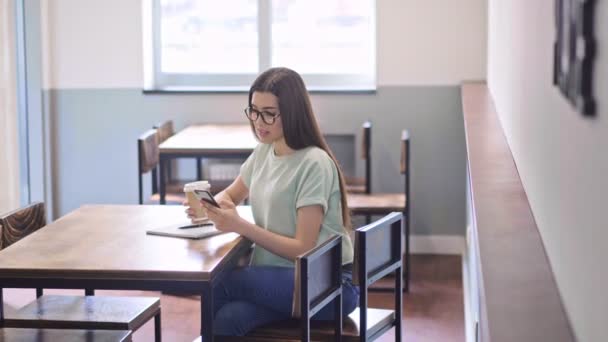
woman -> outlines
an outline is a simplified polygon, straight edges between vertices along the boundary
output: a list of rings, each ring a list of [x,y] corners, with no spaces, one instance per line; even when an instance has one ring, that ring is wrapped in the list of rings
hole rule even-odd
[[[214,332],[218,335],[243,335],[256,327],[274,321],[290,318],[294,284],[294,259],[327,240],[330,236],[341,235],[343,239],[343,312],[348,315],[357,305],[359,291],[351,282],[352,276],[350,268],[353,258],[353,245],[348,233],[350,225],[343,175],[321,134],[302,78],[295,71],[285,68],[272,68],[259,75],[250,88],[248,106],[245,110],[253,131],[260,143],[241,167],[240,174],[230,186],[215,197],[222,208],[214,207],[203,201],[209,217],[219,230],[239,233],[255,243],[250,266],[234,270],[214,289]],[[234,206],[249,197],[255,224],[240,218]],[[333,306],[329,305],[312,318],[329,320],[333,318]],[[187,208],[188,217],[193,217],[193,210]]]

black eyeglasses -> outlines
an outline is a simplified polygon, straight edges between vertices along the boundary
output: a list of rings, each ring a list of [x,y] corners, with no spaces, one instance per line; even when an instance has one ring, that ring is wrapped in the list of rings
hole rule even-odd
[[[276,120],[276,118],[281,114],[275,113],[277,114],[266,111],[259,111],[251,107],[246,107],[244,110],[245,114],[249,120],[255,122],[260,116],[265,124],[272,125]]]

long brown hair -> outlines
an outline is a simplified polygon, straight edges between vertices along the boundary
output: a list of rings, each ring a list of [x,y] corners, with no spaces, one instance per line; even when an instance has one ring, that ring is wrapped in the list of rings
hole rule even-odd
[[[270,68],[259,75],[250,88],[248,103],[251,107],[253,92],[269,92],[278,98],[279,108],[284,136],[287,145],[292,149],[297,150],[312,146],[319,147],[328,154],[336,166],[339,179],[343,223],[347,230],[351,228],[350,214],[347,202],[344,177],[338,162],[322,135],[311,105],[310,98],[302,78],[298,73],[289,68]],[[255,130],[251,122],[253,133],[255,134]]]

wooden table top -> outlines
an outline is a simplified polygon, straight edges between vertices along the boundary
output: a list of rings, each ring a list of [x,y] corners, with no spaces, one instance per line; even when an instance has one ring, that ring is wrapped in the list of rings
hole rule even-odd
[[[199,281],[209,280],[211,275],[226,256],[236,252],[237,245],[248,242],[235,233],[229,233],[198,240],[148,235],[146,230],[178,223],[188,223],[183,206],[145,205],[86,205],[57,220],[0,252],[0,278],[28,277],[45,278],[59,277],[64,278],[170,280]],[[238,208],[240,216],[252,221],[251,207],[242,206]]]
[[[182,154],[195,153],[215,154],[236,153],[249,153],[257,146],[258,142],[255,138],[253,133],[249,124],[234,124],[230,125],[192,125],[177,133],[158,146],[160,153]]]
[[[401,212],[404,210],[406,202],[405,194],[401,193],[381,193],[371,194],[347,193],[347,200],[348,206],[352,213],[355,214],[365,213],[383,215],[393,211]]]

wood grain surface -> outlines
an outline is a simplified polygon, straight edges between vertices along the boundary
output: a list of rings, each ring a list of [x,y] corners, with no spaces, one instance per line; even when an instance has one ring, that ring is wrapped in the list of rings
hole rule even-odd
[[[203,280],[207,280],[212,272],[216,269],[224,257],[233,252],[235,248],[243,240],[237,233],[229,233],[199,240],[194,240],[146,235],[146,230],[173,224],[188,222],[182,206],[96,205],[86,205],[72,212],[0,252],[0,278],[33,275],[37,277],[79,277],[109,279]],[[238,207],[239,214],[247,219],[252,220],[250,207]]]

